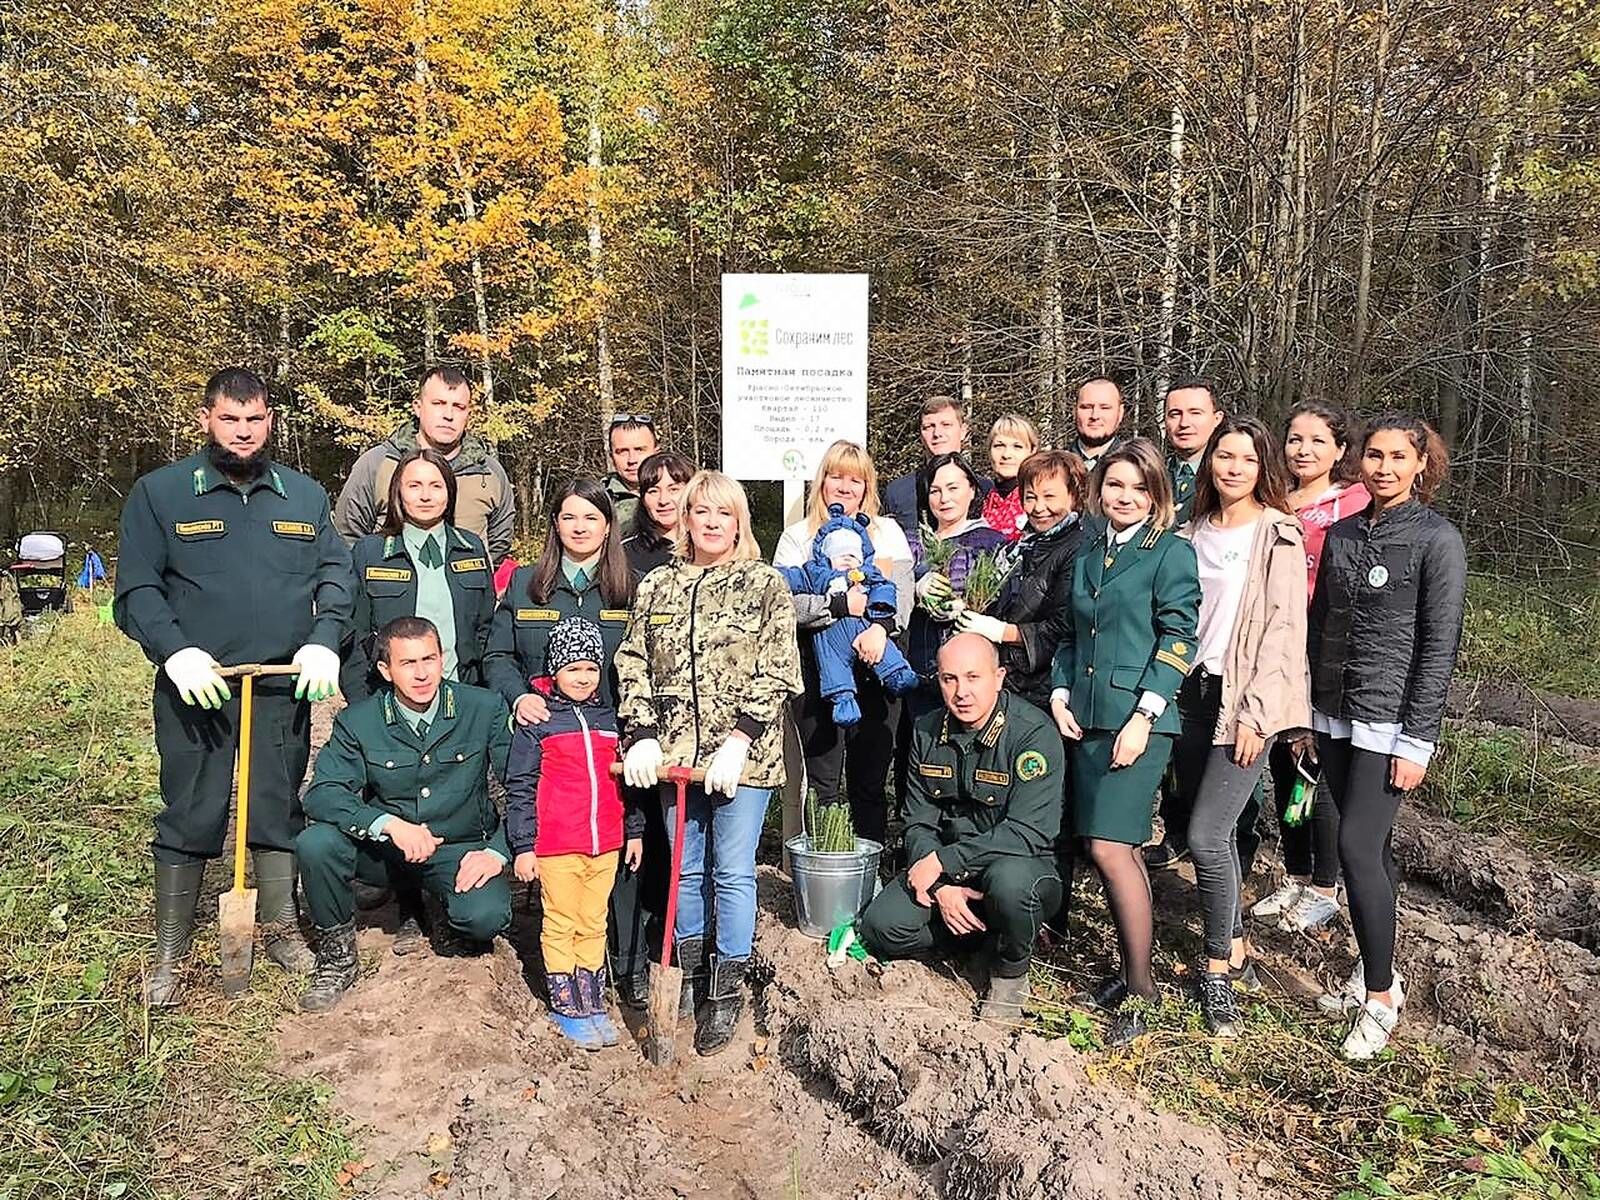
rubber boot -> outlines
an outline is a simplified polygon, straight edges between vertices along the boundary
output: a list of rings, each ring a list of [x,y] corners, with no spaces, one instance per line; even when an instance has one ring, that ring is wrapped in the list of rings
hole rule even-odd
[[[586,1051],[598,1051],[603,1045],[600,1035],[590,1021],[574,974],[562,972],[547,973],[547,986],[551,1010],[550,1019],[560,1033],[567,1039]]]
[[[318,928],[316,961],[309,987],[301,998],[300,1007],[307,1012],[323,1012],[331,1010],[355,981],[359,973],[355,924],[353,919],[329,928]]]
[[[1003,1024],[1016,1025],[1023,1021],[1025,1008],[1032,999],[1027,974],[1009,978],[990,973],[988,995],[980,1005],[979,1019]]]
[[[619,1034],[608,1013],[608,985],[606,969],[603,965],[595,971],[579,967],[575,972],[578,996],[592,1028],[605,1046],[616,1046],[619,1041]]]
[[[702,1056],[714,1055],[725,1049],[731,1041],[743,1009],[743,986],[748,963],[747,959],[724,958],[717,956],[714,961],[705,1004],[698,1015],[694,1040],[695,1050]]]
[[[180,992],[179,972],[192,947],[196,911],[205,862],[172,865],[156,862],[155,867],[155,950],[146,992],[147,1002],[152,1009],[177,1006]]]
[[[676,963],[683,970],[683,981],[678,1016],[683,1019],[693,1016],[705,994],[706,984],[703,937],[680,938],[675,944]]]
[[[426,946],[429,923],[426,910],[426,903],[421,886],[415,880],[397,881],[393,884],[399,917],[399,921],[391,948],[393,955],[405,956],[420,950]]]
[[[254,850],[253,855],[257,893],[258,929],[263,950],[270,959],[283,969],[295,974],[311,974],[316,960],[301,931],[295,893],[297,870],[295,854],[284,851]]]

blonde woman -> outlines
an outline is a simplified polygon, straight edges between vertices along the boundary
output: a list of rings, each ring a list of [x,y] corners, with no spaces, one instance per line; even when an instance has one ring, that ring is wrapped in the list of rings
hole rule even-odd
[[[830,506],[838,505],[847,518],[865,514],[878,568],[896,586],[896,617],[872,622],[855,640],[857,697],[862,720],[844,728],[834,722],[831,704],[822,698],[813,637],[846,616],[864,616],[867,599],[862,595],[840,596],[837,612],[826,598],[808,594],[793,594],[805,691],[793,707],[810,785],[815,789],[819,806],[838,803],[842,791],[847,798],[858,835],[883,842],[887,819],[885,785],[893,758],[900,703],[880,685],[872,667],[882,659],[890,638],[901,634],[909,620],[914,588],[912,552],[897,521],[881,515],[877,473],[871,458],[861,446],[841,439],[830,446],[819,463],[805,518],[783,530],[773,560],[777,567],[799,567],[811,557],[815,535],[828,516]]]
[[[1023,462],[1039,450],[1041,438],[1038,428],[1030,419],[1018,414],[1004,414],[993,423],[989,440],[988,451],[993,477],[993,489],[984,498],[982,513],[984,522],[1011,541],[1019,540],[1029,524],[1024,509],[1019,472]]]
[[[690,479],[681,496],[675,559],[642,580],[615,662],[621,698],[619,714],[628,734],[623,776],[631,787],[657,788],[657,769],[664,765],[704,768],[705,784],[689,789],[675,930],[679,962],[686,974],[685,1001],[705,996],[697,1014],[695,1045],[700,1054],[716,1054],[728,1045],[742,1009],[742,992],[755,926],[755,853],[771,793],[784,782],[782,717],[788,698],[802,689],[790,589],[776,570],[764,563],[751,529],[748,501],[741,485],[722,473],[701,470]],[[704,941],[708,923],[716,928],[716,952],[707,956]]]

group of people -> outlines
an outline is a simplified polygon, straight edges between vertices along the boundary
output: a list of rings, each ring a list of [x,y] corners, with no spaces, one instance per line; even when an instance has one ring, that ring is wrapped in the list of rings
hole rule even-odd
[[[1241,912],[1265,787],[1277,801],[1288,879],[1253,915],[1309,930],[1339,914],[1342,882],[1362,959],[1324,1006],[1351,1018],[1343,1053],[1366,1059],[1386,1044],[1405,997],[1393,960],[1396,876],[1388,844],[1401,799],[1422,780],[1438,733],[1462,620],[1466,567],[1460,535],[1428,505],[1446,475],[1446,449],[1420,419],[1388,414],[1358,432],[1350,415],[1315,401],[1296,407],[1281,434],[1224,409],[1209,381],[1178,379],[1164,398],[1165,454],[1146,438],[1125,438],[1119,385],[1099,375],[1078,388],[1076,439],[1052,451],[1026,416],[1003,415],[989,433],[987,479],[966,455],[967,413],[952,397],[931,397],[920,413],[924,463],[883,487],[865,448],[839,440],[822,456],[804,518],[784,530],[767,564],[740,484],[660,445],[650,416],[620,413],[607,430],[611,475],[570,480],[550,505],[543,549],[531,566],[511,562],[512,492],[491,450],[470,432],[471,385],[458,371],[437,367],[422,380],[413,420],[358,460],[335,506],[314,481],[271,460],[268,390],[247,370],[214,375],[199,413],[206,447],[137,481],[124,510],[115,617],[158,666],[154,700],[164,808],[155,823],[157,948],[148,987],[152,1005],[176,1004],[205,860],[221,852],[237,736],[237,704],[219,666],[292,662],[295,678],[263,677],[257,690],[250,823],[263,951],[286,969],[311,974],[303,1006],[328,1010],[356,980],[355,881],[393,890],[401,917],[393,950],[406,954],[429,932],[430,893],[445,916],[444,945],[469,953],[507,928],[513,882],[540,882],[542,958],[552,1022],[585,1049],[617,1041],[607,998],[642,1005],[663,916],[674,829],[668,767],[704,772],[686,798],[674,937],[700,1053],[726,1048],[740,1016],[755,927],[756,848],[774,791],[784,786],[784,728],[792,719],[817,806],[848,805],[857,835],[890,844],[895,871],[855,928],[866,949],[887,959],[982,943],[989,976],[984,1015],[1017,1017],[1036,945],[1063,930],[1075,861],[1086,856],[1102,879],[1119,938],[1120,971],[1089,994],[1112,1013],[1112,1042],[1139,1036],[1154,992],[1151,870],[1192,857],[1206,933],[1199,1002],[1217,1037],[1239,1032],[1238,991],[1257,987]],[[301,802],[309,749],[309,701],[334,694],[347,698]],[[300,936],[296,876],[316,931],[314,953]],[[489,792],[491,774],[505,782],[503,813]]]

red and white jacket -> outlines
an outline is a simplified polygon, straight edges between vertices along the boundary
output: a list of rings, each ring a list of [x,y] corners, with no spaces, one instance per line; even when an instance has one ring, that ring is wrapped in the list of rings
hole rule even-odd
[[[627,811],[610,767],[618,758],[617,718],[614,710],[597,699],[579,705],[553,691],[548,697],[550,719],[542,724],[516,727],[506,776],[508,837],[513,856],[533,850],[539,857],[570,854],[595,856],[620,850],[625,839],[643,836],[643,812]]]
[[[1297,515],[1302,525],[1309,577],[1308,600],[1314,594],[1318,568],[1328,530],[1337,521],[1365,510],[1371,504],[1371,497],[1364,485],[1359,482],[1325,492],[1311,504],[1297,510]]]

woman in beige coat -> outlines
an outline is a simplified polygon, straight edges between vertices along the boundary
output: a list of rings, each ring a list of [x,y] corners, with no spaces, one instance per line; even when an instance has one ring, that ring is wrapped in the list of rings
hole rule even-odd
[[[1247,975],[1236,826],[1266,764],[1268,751],[1278,738],[1310,726],[1305,604],[1307,564],[1300,524],[1288,510],[1286,469],[1278,441],[1253,417],[1227,417],[1215,430],[1200,468],[1194,513],[1184,532],[1195,548],[1202,593],[1194,670],[1185,683],[1193,708],[1214,716],[1212,739],[1187,832],[1205,921],[1205,965],[1201,977],[1201,1005],[1209,1029],[1217,1036],[1237,1036],[1241,1022],[1233,984]]]

